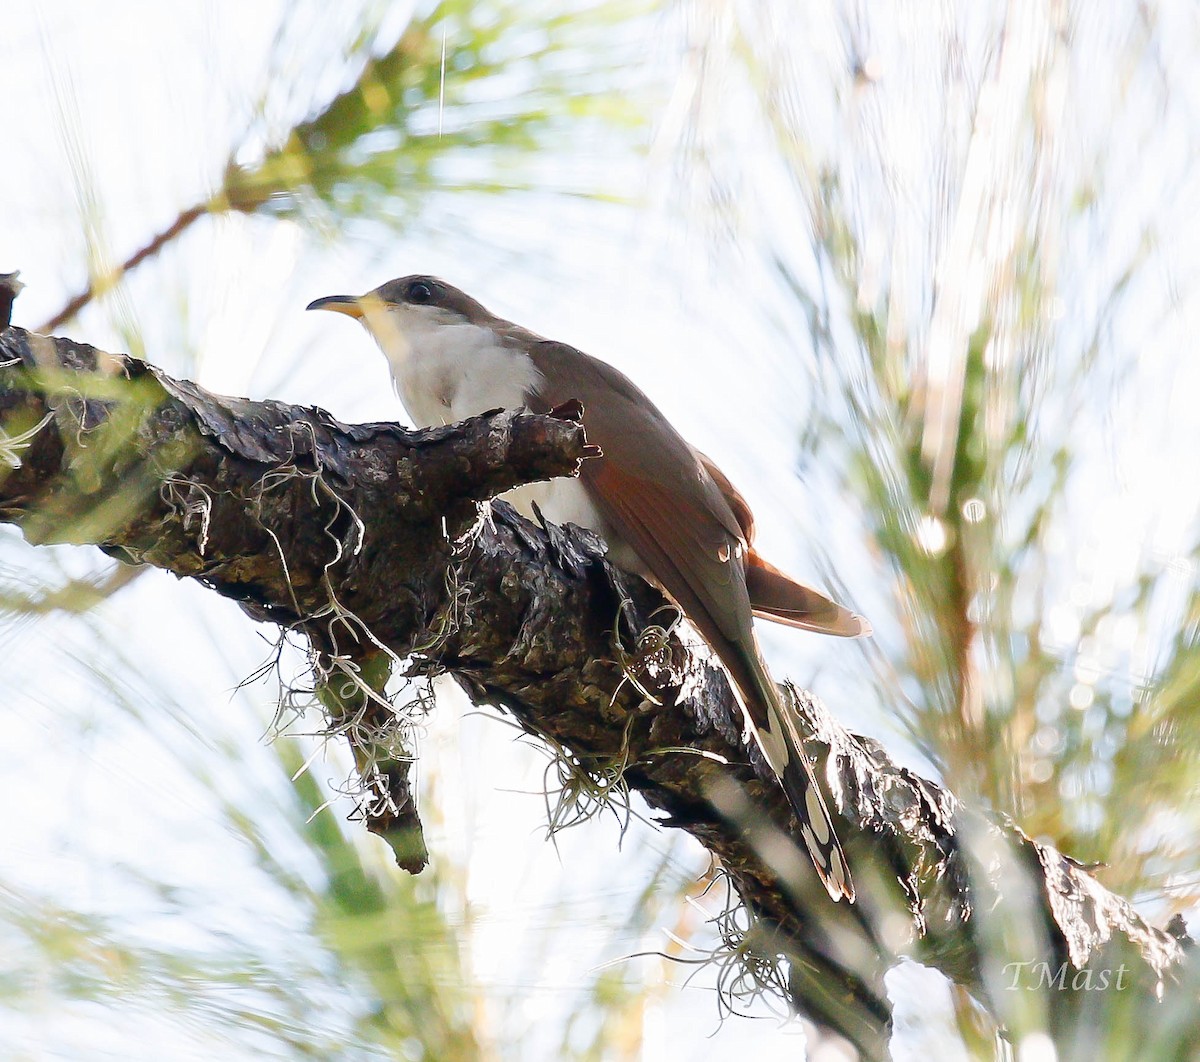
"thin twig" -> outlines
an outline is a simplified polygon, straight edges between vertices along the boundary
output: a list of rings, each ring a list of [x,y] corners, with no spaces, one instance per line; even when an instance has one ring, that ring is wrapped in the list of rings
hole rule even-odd
[[[196,221],[210,211],[213,202],[207,200],[181,212],[173,222],[132,255],[123,263],[90,282],[86,288],[73,297],[53,316],[35,330],[48,335],[71,319],[98,295],[112,287],[120,278],[160,251],[164,246],[178,237]]]

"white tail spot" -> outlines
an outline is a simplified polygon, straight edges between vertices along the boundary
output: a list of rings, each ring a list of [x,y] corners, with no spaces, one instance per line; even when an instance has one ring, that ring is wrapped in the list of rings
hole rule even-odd
[[[826,810],[814,785],[810,784],[806,792],[806,806],[809,822],[818,841],[823,845],[828,845],[831,837],[831,832]]]
[[[849,890],[846,873],[839,851],[835,848],[828,853],[829,859],[828,871],[831,879],[839,887],[843,894],[849,895]]]
[[[782,778],[784,770],[789,762],[789,750],[774,709],[770,710],[768,725],[756,727],[755,731],[760,746],[769,764],[776,776]]]

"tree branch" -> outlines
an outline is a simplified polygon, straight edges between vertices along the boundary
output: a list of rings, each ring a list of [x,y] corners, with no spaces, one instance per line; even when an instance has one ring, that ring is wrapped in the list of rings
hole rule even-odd
[[[198,220],[213,209],[214,202],[203,202],[182,210],[168,226],[156,234],[145,244],[134,252],[123,262],[91,279],[83,289],[69,299],[55,314],[39,327],[40,332],[50,332],[68,322],[97,297],[114,288],[125,275],[135,269],[147,259],[159,253],[165,245],[179,237]]]
[[[1089,1023],[1093,997],[1075,973],[1127,970],[1124,1001],[1138,1014],[1195,997],[1195,965],[1183,932],[1156,930],[1070,858],[962,805],[945,789],[895,764],[877,743],[844,731],[810,693],[792,691],[820,776],[827,778],[860,898],[854,906],[830,902],[795,838],[785,797],[741,739],[741,719],[723,674],[695,638],[654,627],[665,602],[650,586],[611,570],[599,539],[581,529],[532,525],[501,502],[481,510],[479,503],[516,484],[574,473],[591,452],[576,421],[507,410],[438,429],[411,432],[392,424],[346,425],[317,408],[218,397],[134,359],[9,327],[0,340],[0,519],[18,524],[32,542],[90,542],[122,560],[147,563],[202,582],[260,618],[308,638],[329,723],[348,738],[366,791],[360,815],[391,844],[401,865],[416,872],[427,858],[409,791],[402,719],[383,691],[397,661],[418,676],[452,673],[476,702],[498,705],[551,746],[583,783],[573,791],[581,800],[614,800],[636,791],[667,825],[688,831],[719,860],[752,916],[748,927],[727,930],[737,970],[778,987],[797,1008],[850,1039],[869,1057],[886,1057],[891,1015],[883,975],[904,955],[938,968],[1012,1026],[1035,991],[1055,1036],[1073,1035]],[[1053,976],[1065,961],[1065,987],[1012,983],[1015,964],[1044,964]]]

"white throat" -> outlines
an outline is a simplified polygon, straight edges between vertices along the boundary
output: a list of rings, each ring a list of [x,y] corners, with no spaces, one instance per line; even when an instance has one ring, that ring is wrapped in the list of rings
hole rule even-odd
[[[541,377],[526,352],[503,345],[492,328],[470,323],[437,307],[405,305],[367,312],[361,320],[388,360],[397,392],[417,428],[455,422],[491,409],[525,406],[528,394],[540,381]]]

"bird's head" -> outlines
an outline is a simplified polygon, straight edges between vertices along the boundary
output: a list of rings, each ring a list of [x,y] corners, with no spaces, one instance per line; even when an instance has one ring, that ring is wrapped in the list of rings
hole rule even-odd
[[[495,318],[481,304],[453,286],[435,277],[424,275],[411,275],[387,282],[361,296],[329,296],[312,301],[306,308],[336,311],[358,319],[373,337],[390,361],[405,360],[413,350],[418,350],[444,329],[459,326],[490,327]]]

